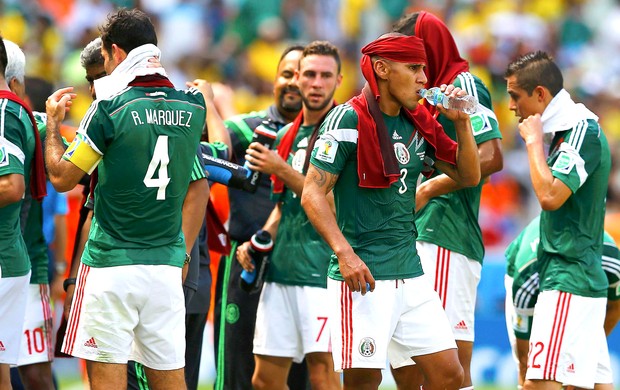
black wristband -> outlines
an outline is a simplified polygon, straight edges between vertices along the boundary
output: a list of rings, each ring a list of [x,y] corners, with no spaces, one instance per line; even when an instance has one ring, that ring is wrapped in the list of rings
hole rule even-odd
[[[190,263],[191,259],[191,255],[187,253],[185,253],[184,265],[186,265]]]
[[[63,285],[63,289],[66,293],[69,285],[75,285],[76,283],[76,278],[68,278],[64,280]]]

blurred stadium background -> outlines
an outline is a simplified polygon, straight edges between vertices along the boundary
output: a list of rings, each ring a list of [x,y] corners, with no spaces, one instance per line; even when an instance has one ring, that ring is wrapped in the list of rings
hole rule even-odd
[[[566,87],[577,101],[583,102],[598,115],[612,147],[614,166],[610,181],[606,228],[620,242],[620,58],[620,0],[254,0],[1,0],[0,5],[0,34],[23,47],[27,58],[27,75],[42,77],[57,86],[74,85],[80,93],[67,122],[76,126],[91,102],[79,59],[80,50],[97,35],[97,27],[114,7],[138,7],[150,14],[158,29],[159,45],[163,53],[161,61],[176,86],[182,88],[186,80],[198,78],[225,83],[233,89],[232,102],[235,111],[240,113],[263,108],[271,103],[272,82],[281,50],[292,42],[306,43],[318,39],[331,41],[341,49],[344,81],[336,97],[341,103],[360,90],[362,80],[358,65],[361,46],[385,32],[406,11],[427,10],[441,16],[453,31],[463,56],[471,62],[472,70],[489,85],[502,132],[505,159],[504,170],[494,175],[484,188],[480,219],[487,251],[478,298],[476,338],[472,371],[475,383],[508,388],[516,385],[515,366],[510,355],[503,316],[504,248],[540,210],[531,190],[526,154],[516,128],[516,119],[508,109],[503,74],[506,65],[519,54],[540,49],[553,53],[564,74]],[[61,359],[54,364],[66,388],[73,388],[70,379],[79,376],[76,361]],[[616,330],[609,340],[616,383],[620,383],[620,331]],[[211,346],[205,346],[201,383],[208,388],[212,384],[214,372]],[[70,196],[69,237],[72,237],[80,195]],[[383,381],[389,389],[389,378]]]

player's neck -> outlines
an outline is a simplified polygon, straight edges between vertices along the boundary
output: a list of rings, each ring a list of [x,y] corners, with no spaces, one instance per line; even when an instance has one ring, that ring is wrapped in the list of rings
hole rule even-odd
[[[321,110],[310,110],[304,106],[302,109],[303,115],[303,121],[302,126],[309,126],[316,125],[329,111],[332,107],[331,103]]]

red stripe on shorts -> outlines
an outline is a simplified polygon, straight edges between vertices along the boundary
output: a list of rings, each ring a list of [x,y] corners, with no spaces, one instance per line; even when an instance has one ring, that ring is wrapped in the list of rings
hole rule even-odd
[[[341,282],[341,310],[342,344],[342,358],[341,369],[346,369],[351,368],[352,362],[352,340],[353,336],[352,321],[352,294],[345,282]]]
[[[444,248],[437,246],[436,274],[435,277],[435,290],[438,294],[442,303],[444,310],[446,306],[447,297],[448,281],[450,261],[451,252]]]
[[[48,361],[52,361],[53,357],[52,344],[52,330],[53,332],[52,323],[52,317],[50,303],[49,288],[49,284],[40,284],[39,287],[40,287],[41,309],[42,309],[45,329],[47,355]]]
[[[67,327],[65,347],[62,352],[71,355],[74,349],[75,339],[80,318],[84,293],[85,282],[90,269],[90,267],[80,262],[78,274],[78,279],[69,315]]]
[[[545,366],[542,379],[555,381],[562,342],[565,329],[570,304],[571,294],[563,292],[559,292],[558,300],[556,306],[556,310],[554,316],[554,322],[551,331],[548,347],[548,352],[545,362]]]

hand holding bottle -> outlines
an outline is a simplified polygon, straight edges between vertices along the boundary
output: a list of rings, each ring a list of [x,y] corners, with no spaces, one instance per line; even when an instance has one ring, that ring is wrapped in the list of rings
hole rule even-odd
[[[478,101],[476,97],[469,95],[455,96],[447,92],[447,88],[443,93],[440,87],[433,87],[429,89],[421,89],[418,93],[421,97],[426,99],[430,104],[435,106],[441,104],[444,108],[462,111],[470,115],[475,113],[477,109]]]

